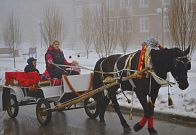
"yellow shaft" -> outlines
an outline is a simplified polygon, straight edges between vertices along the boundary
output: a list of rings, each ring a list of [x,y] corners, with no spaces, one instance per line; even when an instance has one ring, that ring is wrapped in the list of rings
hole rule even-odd
[[[78,103],[85,100],[85,99],[89,98],[98,93],[104,91],[104,90],[116,85],[120,84],[119,83],[118,81],[114,81],[116,82],[109,83],[103,86],[89,92],[83,95],[77,97],[61,104],[60,105],[56,105],[55,108],[52,108],[51,111],[55,111],[58,110],[63,109],[70,106]],[[143,69],[142,71],[138,71],[126,77],[124,77],[123,76],[122,81],[126,81],[130,79],[131,78],[136,77],[137,75],[142,73],[148,69]]]

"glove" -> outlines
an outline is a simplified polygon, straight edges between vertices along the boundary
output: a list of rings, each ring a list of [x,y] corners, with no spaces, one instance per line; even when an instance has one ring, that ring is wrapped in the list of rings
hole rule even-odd
[[[77,66],[78,64],[78,62],[74,60],[73,60],[71,64],[73,66]]]

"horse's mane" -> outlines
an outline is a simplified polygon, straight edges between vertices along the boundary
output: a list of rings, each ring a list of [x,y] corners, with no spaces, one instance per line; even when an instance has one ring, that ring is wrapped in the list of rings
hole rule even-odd
[[[171,49],[163,48],[165,49],[157,50],[152,49],[150,53],[152,62],[153,68],[155,71],[168,71],[172,64],[172,61],[174,56],[175,48]]]

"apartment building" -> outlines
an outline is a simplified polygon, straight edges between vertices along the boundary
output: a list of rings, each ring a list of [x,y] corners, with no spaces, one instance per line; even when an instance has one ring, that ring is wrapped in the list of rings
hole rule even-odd
[[[133,11],[132,15],[135,21],[136,27],[137,30],[134,31],[135,35],[135,43],[139,43],[145,39],[150,37],[154,37],[158,39],[166,44],[168,43],[168,31],[166,21],[166,17],[167,17],[165,12],[167,12],[166,8],[169,6],[170,2],[170,0],[133,0],[134,2]]]
[[[141,44],[146,38],[154,37],[161,41],[160,42],[164,44],[168,44],[169,38],[168,33],[168,29],[166,23],[167,14],[166,16],[167,8],[170,4],[170,0],[107,0],[107,3],[109,3],[109,7],[114,9],[121,8],[126,8],[129,10],[130,14],[130,19],[132,20],[132,24],[134,28],[131,32],[135,34],[133,34],[133,39],[131,43],[132,44],[136,45]],[[79,34],[78,34],[80,30],[80,19],[82,15],[82,9],[86,6],[94,8],[98,3],[99,5],[99,0],[74,0],[74,8],[75,12],[74,17],[75,32],[78,38],[78,42],[80,42]]]
[[[48,7],[53,7],[58,9],[65,23],[65,31],[66,37],[63,43],[64,47],[71,47],[73,48],[77,46],[81,46],[82,42],[80,38],[81,21],[82,13],[83,8],[88,7],[95,9],[98,5],[100,0],[40,0],[19,0],[15,1],[11,0],[0,0],[0,8],[1,10],[0,15],[1,19],[0,24],[0,43],[3,44],[3,32],[7,19],[11,12],[13,12],[19,17],[22,34],[22,42],[33,42],[32,44],[39,46],[43,40],[40,33],[40,26],[42,22],[42,18],[45,11]],[[170,4],[171,0],[105,0],[106,3],[108,3],[108,7],[115,10],[122,9],[128,9],[130,16],[131,23],[134,29],[130,31],[133,35],[131,44],[139,45],[146,39],[152,37],[158,38],[162,44],[163,41],[166,47],[169,43],[168,29],[166,24],[167,16],[165,12],[167,8]],[[195,0],[190,0],[191,4],[195,4]]]
[[[58,8],[64,20],[65,24],[65,31],[66,37],[64,43],[65,47],[70,46],[81,46],[82,42],[80,38],[81,21],[82,13],[83,8],[88,6],[93,9],[99,4],[99,0],[41,0],[43,1],[38,0],[34,0],[30,1],[22,0],[15,1],[11,0],[1,0],[0,3],[1,12],[0,13],[1,18],[0,27],[0,42],[4,43],[3,42],[3,29],[10,12],[13,11],[19,17],[22,31],[22,38],[23,42],[28,42],[33,40],[35,45],[40,45],[41,39],[40,28],[40,24],[42,21],[42,16],[44,12],[47,7],[53,7]],[[133,24],[134,29],[130,32],[134,33],[133,36],[133,40],[130,44],[140,45],[143,40],[150,37],[156,37],[161,41],[164,39],[165,44],[167,44],[168,38],[168,33],[167,29],[162,21],[163,16],[163,22],[165,22],[166,14],[157,14],[157,9],[160,8],[162,9],[170,5],[170,0],[104,0],[109,4],[108,6],[113,9],[123,8],[127,8],[131,15],[129,19],[131,19]]]

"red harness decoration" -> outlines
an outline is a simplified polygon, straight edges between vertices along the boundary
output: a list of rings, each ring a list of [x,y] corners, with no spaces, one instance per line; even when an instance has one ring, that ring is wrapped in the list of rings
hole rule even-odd
[[[38,83],[41,79],[38,73],[36,72],[5,72],[5,77],[6,81],[5,85],[11,85],[13,84],[13,80],[14,80],[18,81],[18,85],[22,87],[28,87],[32,89],[30,90],[35,90],[35,85],[37,86]]]
[[[138,66],[138,71],[140,71],[144,68],[144,64],[145,58],[146,48],[148,47],[145,43],[142,47],[142,48],[139,59]],[[141,75],[136,76],[139,78],[140,78],[143,76]]]

